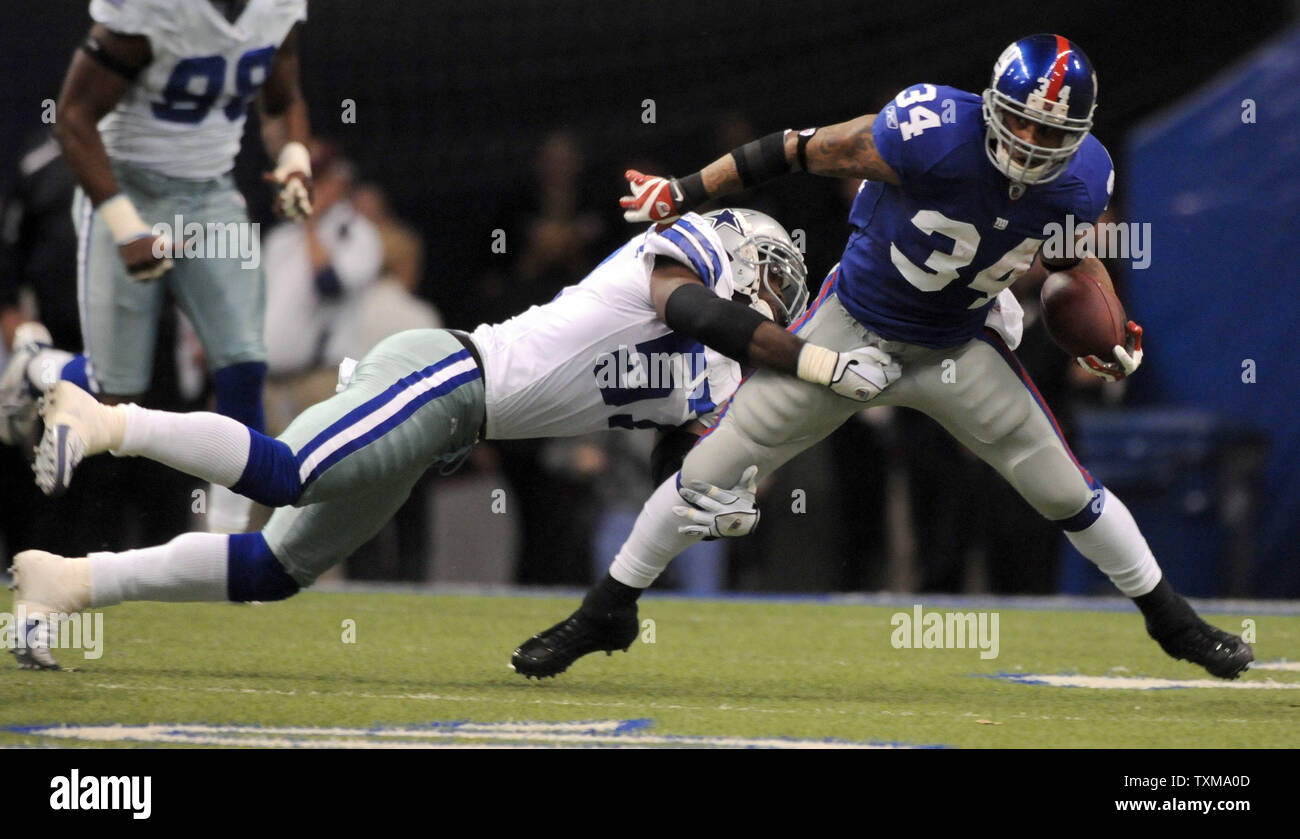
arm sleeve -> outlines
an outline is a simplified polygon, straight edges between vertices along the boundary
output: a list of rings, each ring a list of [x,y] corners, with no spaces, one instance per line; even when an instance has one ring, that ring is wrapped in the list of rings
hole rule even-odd
[[[742,363],[747,361],[750,344],[757,329],[767,318],[745,305],[723,299],[702,286],[686,282],[671,293],[665,306],[664,321],[673,330],[696,339],[719,353]]]

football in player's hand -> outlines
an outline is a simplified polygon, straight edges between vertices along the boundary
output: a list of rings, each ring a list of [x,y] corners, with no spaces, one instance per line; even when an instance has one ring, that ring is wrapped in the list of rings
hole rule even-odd
[[[1041,290],[1042,311],[1048,332],[1057,345],[1074,357],[1093,355],[1104,361],[1114,361],[1113,347],[1125,345],[1127,316],[1107,278],[1099,279],[1090,274],[1070,274],[1059,272],[1048,276]]]

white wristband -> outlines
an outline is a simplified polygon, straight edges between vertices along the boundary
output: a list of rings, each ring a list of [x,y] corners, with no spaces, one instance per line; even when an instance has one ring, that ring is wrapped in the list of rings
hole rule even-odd
[[[140,217],[130,198],[122,192],[99,204],[98,210],[111,232],[115,243],[119,245],[146,236],[152,235],[152,230]]]
[[[278,156],[276,169],[274,173],[277,179],[284,180],[290,173],[299,172],[311,177],[311,169],[310,154],[307,148],[300,142],[288,142],[283,147]]]
[[[839,359],[839,352],[806,342],[800,351],[797,362],[797,374],[800,379],[822,385],[829,385]]]

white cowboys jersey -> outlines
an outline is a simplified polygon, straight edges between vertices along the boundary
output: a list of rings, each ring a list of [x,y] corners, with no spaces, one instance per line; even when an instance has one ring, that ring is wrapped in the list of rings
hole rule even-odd
[[[154,58],[131,84],[118,106],[100,121],[99,130],[110,158],[175,178],[203,181],[230,172],[241,140],[247,108],[267,76],[275,53],[295,23],[306,19],[306,0],[250,0],[235,23],[231,23],[207,0],[91,0],[91,17],[115,33],[147,37]]]
[[[723,299],[731,300],[733,285],[729,256],[708,221],[691,212],[663,231],[646,230],[611,255],[577,285],[566,288],[553,300],[497,325],[482,325],[471,334],[485,365],[486,437],[497,439],[570,436],[611,428],[674,427],[697,418],[709,426],[717,419],[718,407],[736,390],[742,375],[739,364],[688,337],[675,333],[657,316],[649,289],[656,254],[668,257],[689,266]]]

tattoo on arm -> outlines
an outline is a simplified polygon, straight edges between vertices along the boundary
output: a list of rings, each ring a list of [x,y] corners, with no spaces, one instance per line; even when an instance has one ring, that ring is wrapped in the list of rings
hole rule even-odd
[[[897,185],[899,180],[897,175],[880,156],[875,144],[873,129],[875,118],[873,114],[819,129],[809,142],[805,151],[810,173],[838,177],[871,179]],[[787,142],[787,153],[793,157],[797,137],[792,135]]]
[[[845,122],[819,128],[804,147],[809,173],[831,177],[864,178],[897,185],[899,181],[897,174],[880,156],[876,146],[872,129],[876,115],[870,114]],[[732,156],[727,154],[705,167],[700,173],[709,197],[713,198],[741,191],[744,187]],[[799,169],[798,145],[799,133],[791,130],[785,139],[785,156],[794,169]]]

